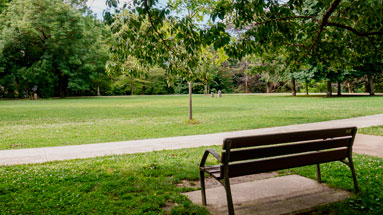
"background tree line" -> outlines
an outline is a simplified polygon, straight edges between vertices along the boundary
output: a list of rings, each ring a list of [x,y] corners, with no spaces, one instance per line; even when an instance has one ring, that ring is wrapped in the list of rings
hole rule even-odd
[[[105,11],[103,21],[97,20],[88,7],[85,0],[0,0],[0,98],[28,98],[36,91],[39,97],[95,95],[167,94],[192,92],[206,94],[220,90],[225,93],[318,92],[336,93],[349,92],[368,92],[372,95],[383,90],[382,24],[383,10],[382,2],[377,0],[357,1],[258,1],[202,0],[190,1],[176,0],[163,7],[156,1],[138,0],[133,8],[128,5],[119,6],[117,0],[106,0],[106,6],[117,9],[115,14]],[[206,28],[198,25],[207,18],[211,17]],[[181,13],[183,17],[175,17],[170,11]]]

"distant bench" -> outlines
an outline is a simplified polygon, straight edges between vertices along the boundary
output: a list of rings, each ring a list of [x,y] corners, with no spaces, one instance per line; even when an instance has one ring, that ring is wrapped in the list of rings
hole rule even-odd
[[[355,192],[358,193],[359,191],[352,158],[352,147],[357,130],[356,126],[348,128],[342,128],[306,131],[261,135],[242,137],[226,138],[223,142],[223,149],[220,157],[214,150],[206,150],[202,158],[200,165],[200,175],[202,199],[203,205],[206,205],[206,197],[204,173],[208,173],[220,182],[225,187],[229,215],[234,214],[234,208],[232,198],[229,178],[273,171],[316,164],[317,168],[317,179],[321,184],[320,163],[324,163],[336,161],[340,161],[348,165],[351,170],[353,179]],[[205,166],[206,159],[210,153],[221,163],[219,165]]]

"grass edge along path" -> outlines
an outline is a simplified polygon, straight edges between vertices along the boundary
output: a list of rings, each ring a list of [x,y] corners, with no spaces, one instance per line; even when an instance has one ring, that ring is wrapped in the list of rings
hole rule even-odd
[[[381,126],[374,126],[363,128],[358,129],[358,132],[364,134],[378,136],[383,136],[383,125]]]
[[[198,164],[205,148],[213,148],[219,152],[220,146],[196,148],[104,157],[26,165],[6,166],[0,167],[0,214],[23,214],[27,212],[31,214],[126,214],[207,214],[206,209],[193,204],[184,196],[179,193],[194,190],[196,188],[187,188],[176,185],[184,180],[199,180]],[[320,207],[312,214],[383,214],[383,159],[354,154],[354,160],[358,181],[361,189],[361,193],[342,202]],[[332,186],[352,191],[353,187],[351,174],[347,166],[340,162],[321,164],[323,182]],[[281,171],[282,174],[298,174],[315,179],[316,166],[308,166]],[[208,164],[213,164],[215,160],[208,158]]]

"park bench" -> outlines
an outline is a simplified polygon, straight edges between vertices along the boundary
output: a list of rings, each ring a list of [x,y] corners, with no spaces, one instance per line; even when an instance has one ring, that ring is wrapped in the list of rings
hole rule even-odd
[[[273,171],[316,164],[318,182],[321,183],[320,164],[328,162],[340,161],[348,165],[351,170],[355,192],[358,193],[359,191],[352,158],[352,147],[357,130],[357,127],[341,128],[292,132],[230,138],[226,138],[223,142],[221,157],[214,150],[206,150],[202,158],[200,165],[200,175],[202,199],[202,204],[206,206],[205,173],[209,174],[219,181],[225,187],[229,215],[234,214],[234,210],[229,179],[235,177],[268,172]],[[206,159],[210,153],[221,163],[219,165],[205,166]]]

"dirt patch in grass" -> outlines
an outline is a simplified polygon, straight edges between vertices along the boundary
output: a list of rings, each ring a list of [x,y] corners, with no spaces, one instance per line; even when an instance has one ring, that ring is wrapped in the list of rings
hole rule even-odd
[[[277,177],[279,173],[275,172],[271,172],[269,173],[264,173],[251,175],[238,177],[232,178],[230,179],[230,183],[231,185],[249,182],[271,178]],[[193,181],[187,180],[183,180],[183,181],[175,185],[178,187],[198,188],[200,188],[200,182],[199,180]],[[207,177],[205,182],[206,186],[206,188],[213,188],[222,186],[217,180],[211,177]]]
[[[174,207],[178,206],[178,204],[173,202],[167,202],[165,206],[162,208],[166,213],[166,214],[170,214],[170,213]]]

